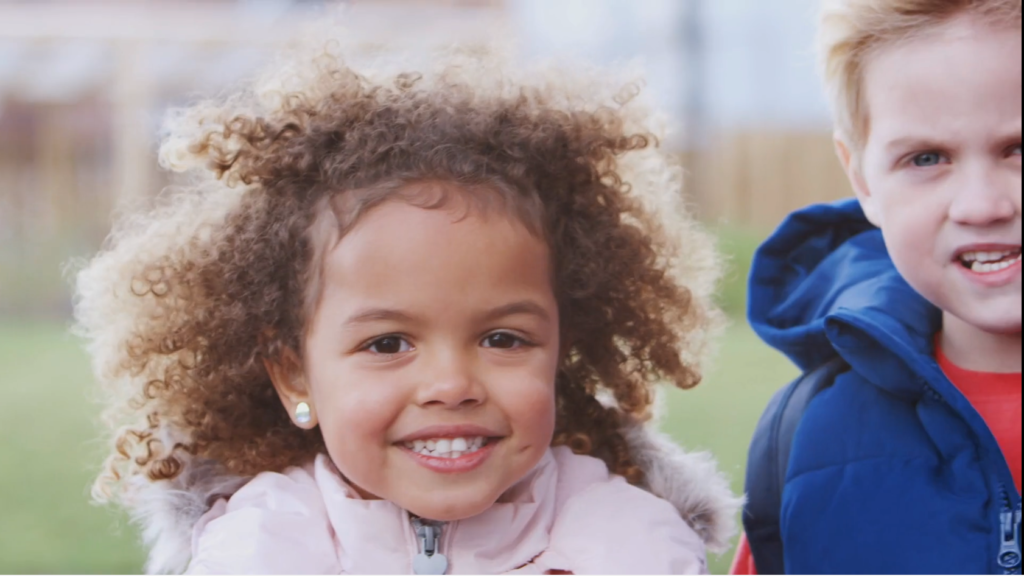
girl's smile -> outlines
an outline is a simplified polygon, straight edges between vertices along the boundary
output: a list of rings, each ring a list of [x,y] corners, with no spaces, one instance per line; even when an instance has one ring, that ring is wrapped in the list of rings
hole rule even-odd
[[[397,448],[406,452],[413,460],[426,468],[435,472],[448,474],[468,472],[482,466],[493,453],[500,442],[504,439],[504,435],[481,426],[468,425],[458,426],[436,426],[423,429],[407,436],[394,444]]]
[[[400,448],[406,451],[414,461],[429,470],[440,473],[449,474],[469,472],[482,466],[494,452],[501,440],[493,440],[480,437],[468,440],[463,438],[430,440],[414,445],[401,445]],[[432,444],[436,448],[429,448]]]

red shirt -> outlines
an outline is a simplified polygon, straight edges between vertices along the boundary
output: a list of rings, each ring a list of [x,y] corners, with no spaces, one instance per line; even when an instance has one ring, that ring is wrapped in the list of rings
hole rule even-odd
[[[944,372],[952,382],[966,397],[983,418],[995,436],[1009,465],[1018,491],[1021,491],[1022,451],[1022,380],[1021,373],[1011,374],[985,373],[965,370],[954,365],[937,346],[937,361]]]
[[[961,369],[948,360],[937,345],[937,361],[948,378],[965,396],[982,417],[995,436],[1009,465],[1014,478],[1017,490],[1021,491],[1022,453],[1022,378],[1020,373],[1006,374],[977,372]],[[749,546],[744,535],[740,543],[730,574],[737,575],[757,575],[757,570]]]
[[[748,543],[745,534],[742,534],[738,549],[731,568],[729,574],[737,576],[756,576],[758,572]]]

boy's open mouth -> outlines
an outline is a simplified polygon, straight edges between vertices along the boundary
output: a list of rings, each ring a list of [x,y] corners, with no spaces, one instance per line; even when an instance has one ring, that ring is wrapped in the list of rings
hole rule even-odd
[[[1021,246],[1013,249],[986,251],[977,250],[964,252],[956,256],[959,263],[965,268],[979,274],[988,274],[1003,271],[1021,262],[1022,253]]]

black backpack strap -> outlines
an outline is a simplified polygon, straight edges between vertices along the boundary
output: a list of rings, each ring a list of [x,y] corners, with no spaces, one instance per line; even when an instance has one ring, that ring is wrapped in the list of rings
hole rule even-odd
[[[785,567],[780,525],[780,512],[793,438],[804,413],[811,401],[818,393],[832,385],[838,375],[848,369],[848,365],[839,357],[807,373],[775,394],[758,423],[749,451],[746,484],[748,502],[743,515],[744,528],[758,573],[764,575],[785,573]]]

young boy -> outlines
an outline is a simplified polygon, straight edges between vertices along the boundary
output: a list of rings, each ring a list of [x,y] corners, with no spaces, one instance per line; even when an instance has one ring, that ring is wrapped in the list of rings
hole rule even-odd
[[[835,0],[827,3],[821,25],[821,46],[829,91],[836,109],[836,147],[858,200],[796,212],[760,250],[752,274],[750,321],[763,338],[809,372],[839,357],[844,368],[806,407],[792,440],[778,521],[786,573],[1020,573],[1021,456],[1021,0]],[[745,517],[752,543],[756,520],[749,512]],[[773,479],[749,478],[753,486]]]

